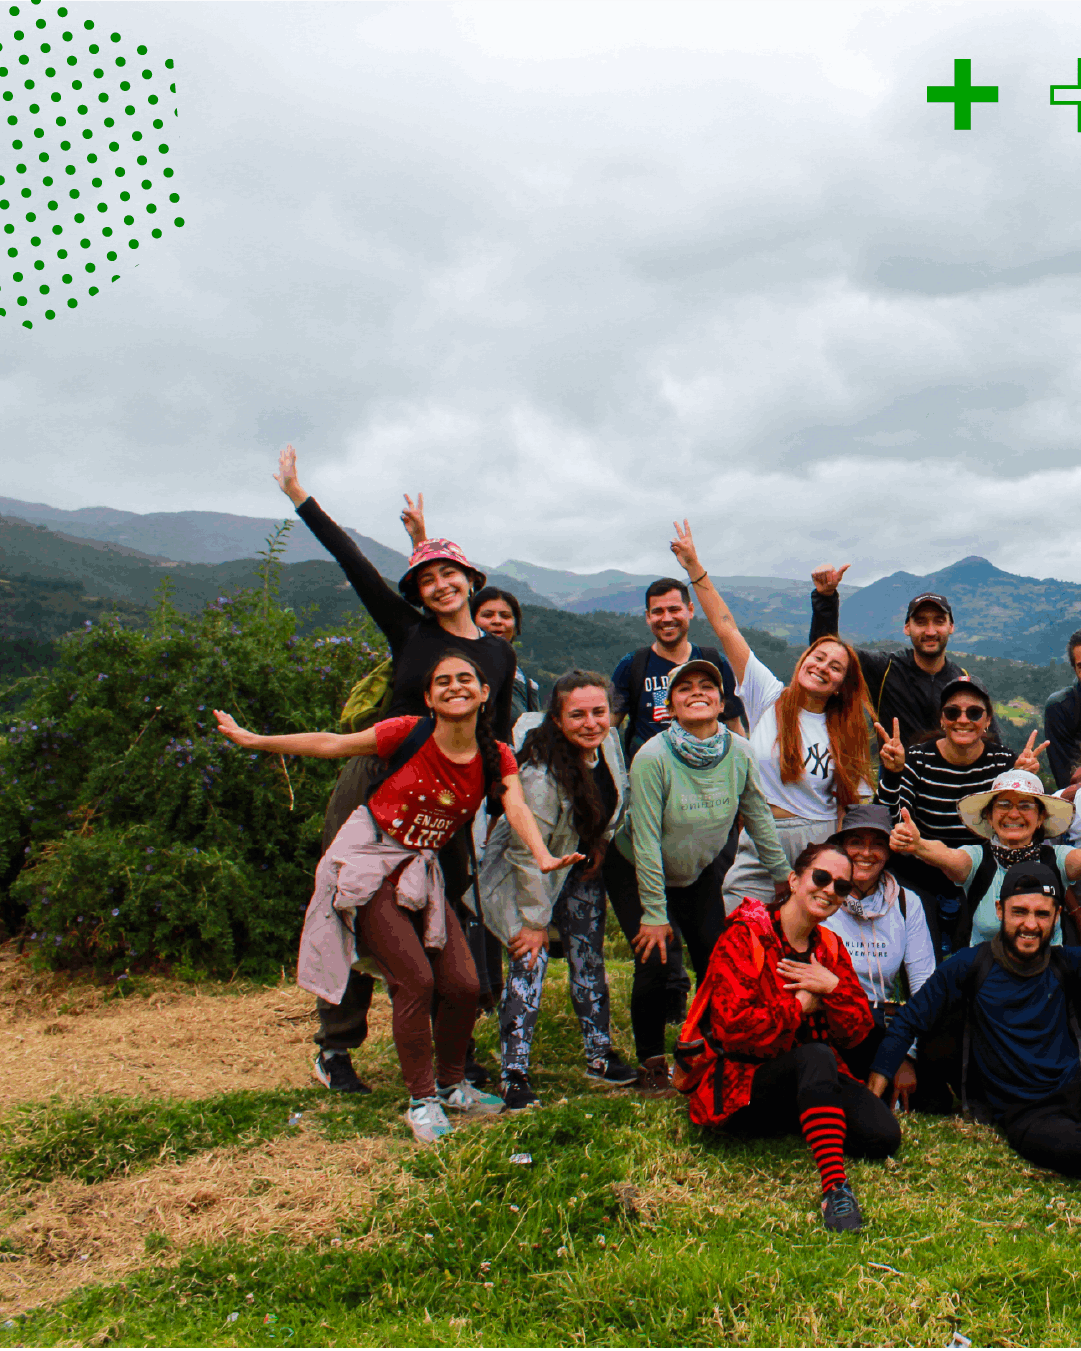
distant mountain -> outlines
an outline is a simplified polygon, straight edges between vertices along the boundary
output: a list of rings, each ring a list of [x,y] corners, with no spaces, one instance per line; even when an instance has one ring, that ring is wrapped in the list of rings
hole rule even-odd
[[[908,600],[925,590],[945,594],[952,608],[956,626],[951,646],[960,651],[1013,658],[1040,664],[1062,655],[1067,636],[1081,625],[1081,584],[1020,576],[1000,570],[980,556],[969,556],[939,571],[921,576],[899,571],[860,589],[854,597],[842,598],[841,631],[863,640],[900,639]]]

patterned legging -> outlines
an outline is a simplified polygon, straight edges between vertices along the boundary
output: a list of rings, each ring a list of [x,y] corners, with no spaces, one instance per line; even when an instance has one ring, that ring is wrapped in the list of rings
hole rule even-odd
[[[605,893],[602,877],[583,878],[585,864],[576,864],[570,871],[553,909],[552,921],[560,933],[568,965],[570,999],[581,1026],[587,1062],[603,1061],[611,1047],[609,997],[603,956],[605,911]],[[528,1073],[531,1044],[539,1012],[544,976],[548,962],[547,950],[541,950],[532,970],[527,970],[525,960],[511,959],[499,1011],[502,1050],[501,1063],[504,1075],[512,1070]]]

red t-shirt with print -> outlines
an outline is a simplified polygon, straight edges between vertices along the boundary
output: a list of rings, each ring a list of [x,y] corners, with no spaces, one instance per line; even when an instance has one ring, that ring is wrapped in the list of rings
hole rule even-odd
[[[408,848],[439,850],[458,830],[472,819],[484,798],[484,775],[480,751],[467,764],[454,763],[440,751],[433,736],[429,736],[417,753],[403,767],[379,786],[367,805],[381,830]],[[390,758],[420,720],[410,715],[385,720],[375,725],[377,756],[385,760]],[[503,743],[496,743],[500,754],[502,777],[518,773],[518,766],[512,749]]]

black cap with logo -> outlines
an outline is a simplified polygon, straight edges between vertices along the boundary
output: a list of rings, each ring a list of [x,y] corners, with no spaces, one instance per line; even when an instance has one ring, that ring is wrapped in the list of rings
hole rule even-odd
[[[1007,870],[1002,882],[1000,901],[1004,902],[1010,897],[1017,895],[1045,895],[1054,899],[1058,905],[1062,902],[1062,885],[1059,875],[1049,867],[1034,860],[1014,864]]]
[[[918,609],[925,605],[930,605],[934,606],[946,614],[952,623],[953,619],[952,610],[946,597],[938,593],[926,592],[915,597],[909,602],[905,618],[906,624]]]

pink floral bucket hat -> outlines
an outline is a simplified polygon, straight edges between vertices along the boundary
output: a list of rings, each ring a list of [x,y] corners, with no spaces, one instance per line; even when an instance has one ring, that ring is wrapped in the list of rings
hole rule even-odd
[[[472,579],[477,591],[486,585],[486,575],[469,562],[460,547],[452,541],[440,538],[424,540],[417,546],[410,559],[408,568],[399,581],[398,588],[403,597],[415,606],[421,604],[416,578],[417,573],[426,566],[439,561],[451,562]]]

